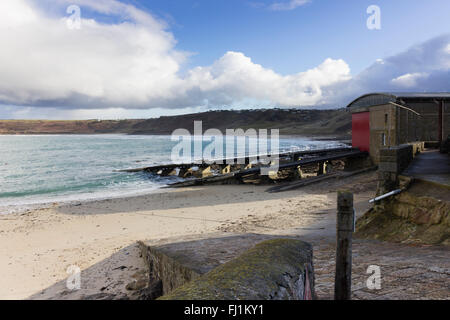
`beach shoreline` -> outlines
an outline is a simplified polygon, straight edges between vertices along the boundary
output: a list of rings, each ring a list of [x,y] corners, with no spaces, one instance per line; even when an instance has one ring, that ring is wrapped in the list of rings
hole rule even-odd
[[[105,135],[70,135],[24,136],[13,138],[1,135],[0,149],[5,155],[0,162],[0,191],[0,215],[37,209],[50,206],[54,203],[65,203],[113,198],[158,192],[161,187],[181,179],[173,176],[165,177],[139,172],[128,173],[123,170],[172,163],[171,154],[173,142],[169,136],[134,136],[119,134],[107,134]],[[281,136],[280,141],[280,150],[307,150],[317,148],[330,148],[342,146],[338,141],[317,141],[310,137],[306,138]]]
[[[356,201],[364,208],[368,207],[368,200],[374,193],[374,172],[339,181],[334,181],[287,192],[273,194],[265,192],[268,186],[243,185],[206,186],[178,189],[165,189],[161,192],[119,198],[59,204],[18,213],[0,216],[1,263],[0,268],[3,278],[0,293],[0,299],[48,299],[57,298],[80,299],[88,293],[94,294],[114,279],[115,286],[110,284],[108,294],[126,294],[126,282],[132,280],[133,272],[127,273],[120,269],[113,271],[114,264],[133,265],[139,264],[134,245],[138,240],[158,240],[176,237],[182,239],[192,236],[205,236],[209,234],[256,233],[278,234],[292,230],[332,234],[334,230],[336,191],[340,188],[354,189]],[[89,288],[68,294],[64,281],[68,277],[67,269],[74,265],[84,271],[99,268],[105,272],[87,272],[84,282]]]
[[[143,196],[161,192],[167,192],[164,188],[168,185],[162,185],[160,186],[156,186],[143,190],[129,190],[121,193],[118,191],[110,193],[104,192],[89,196],[86,194],[75,194],[68,196],[59,196],[53,199],[31,200],[25,201],[21,203],[4,205],[0,205],[0,215],[21,214],[35,210],[46,209],[56,206],[75,206],[84,203],[102,201],[112,199],[119,199]]]

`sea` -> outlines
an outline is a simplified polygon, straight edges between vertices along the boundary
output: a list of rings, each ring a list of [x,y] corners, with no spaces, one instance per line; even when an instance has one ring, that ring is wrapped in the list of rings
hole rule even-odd
[[[108,134],[102,135],[0,135],[0,215],[54,203],[69,202],[130,196],[154,192],[161,192],[160,188],[180,179],[176,177],[161,177],[143,172],[123,172],[119,170],[171,163],[172,150],[180,141],[172,141],[171,136]],[[345,146],[342,142],[293,137],[283,137],[278,140],[280,151],[295,150],[308,150],[340,147]],[[211,142],[203,141],[203,148]]]

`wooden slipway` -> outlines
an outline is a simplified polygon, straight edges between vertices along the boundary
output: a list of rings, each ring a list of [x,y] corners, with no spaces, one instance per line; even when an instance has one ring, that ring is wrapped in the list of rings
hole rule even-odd
[[[278,171],[271,171],[270,166],[257,161],[250,157],[229,159],[223,159],[212,161],[199,161],[199,163],[175,164],[170,164],[141,168],[121,170],[127,172],[147,172],[154,175],[163,176],[176,176],[186,179],[182,181],[170,184],[166,187],[173,188],[212,184],[240,184],[244,183],[259,184],[268,184],[297,181],[301,179],[316,177],[311,182],[324,180],[323,176],[337,176],[339,171],[365,168],[369,167],[367,153],[354,148],[335,148],[333,149],[324,149],[282,153],[274,156],[263,155],[259,159],[273,159],[271,164]],[[261,170],[267,169],[268,173]],[[346,175],[340,173],[341,177]]]

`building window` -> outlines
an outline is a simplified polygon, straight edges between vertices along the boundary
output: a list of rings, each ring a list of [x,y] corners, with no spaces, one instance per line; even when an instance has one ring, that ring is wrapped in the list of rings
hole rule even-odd
[[[382,132],[381,139],[382,146],[386,146],[386,135],[387,134],[383,133]]]
[[[388,114],[385,114],[384,121],[385,119],[385,125],[389,124],[388,123]]]

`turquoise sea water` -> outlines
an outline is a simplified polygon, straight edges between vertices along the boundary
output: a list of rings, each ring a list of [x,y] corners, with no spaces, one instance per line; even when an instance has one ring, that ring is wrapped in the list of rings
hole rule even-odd
[[[0,135],[0,214],[6,212],[14,207],[53,202],[93,199],[145,193],[159,188],[175,178],[165,178],[157,177],[144,173],[127,173],[114,171],[121,169],[137,167],[142,167],[171,162],[171,149],[178,143],[167,136],[94,135]],[[334,141],[316,141],[298,138],[280,138],[280,149],[312,149],[337,147],[343,145]]]

